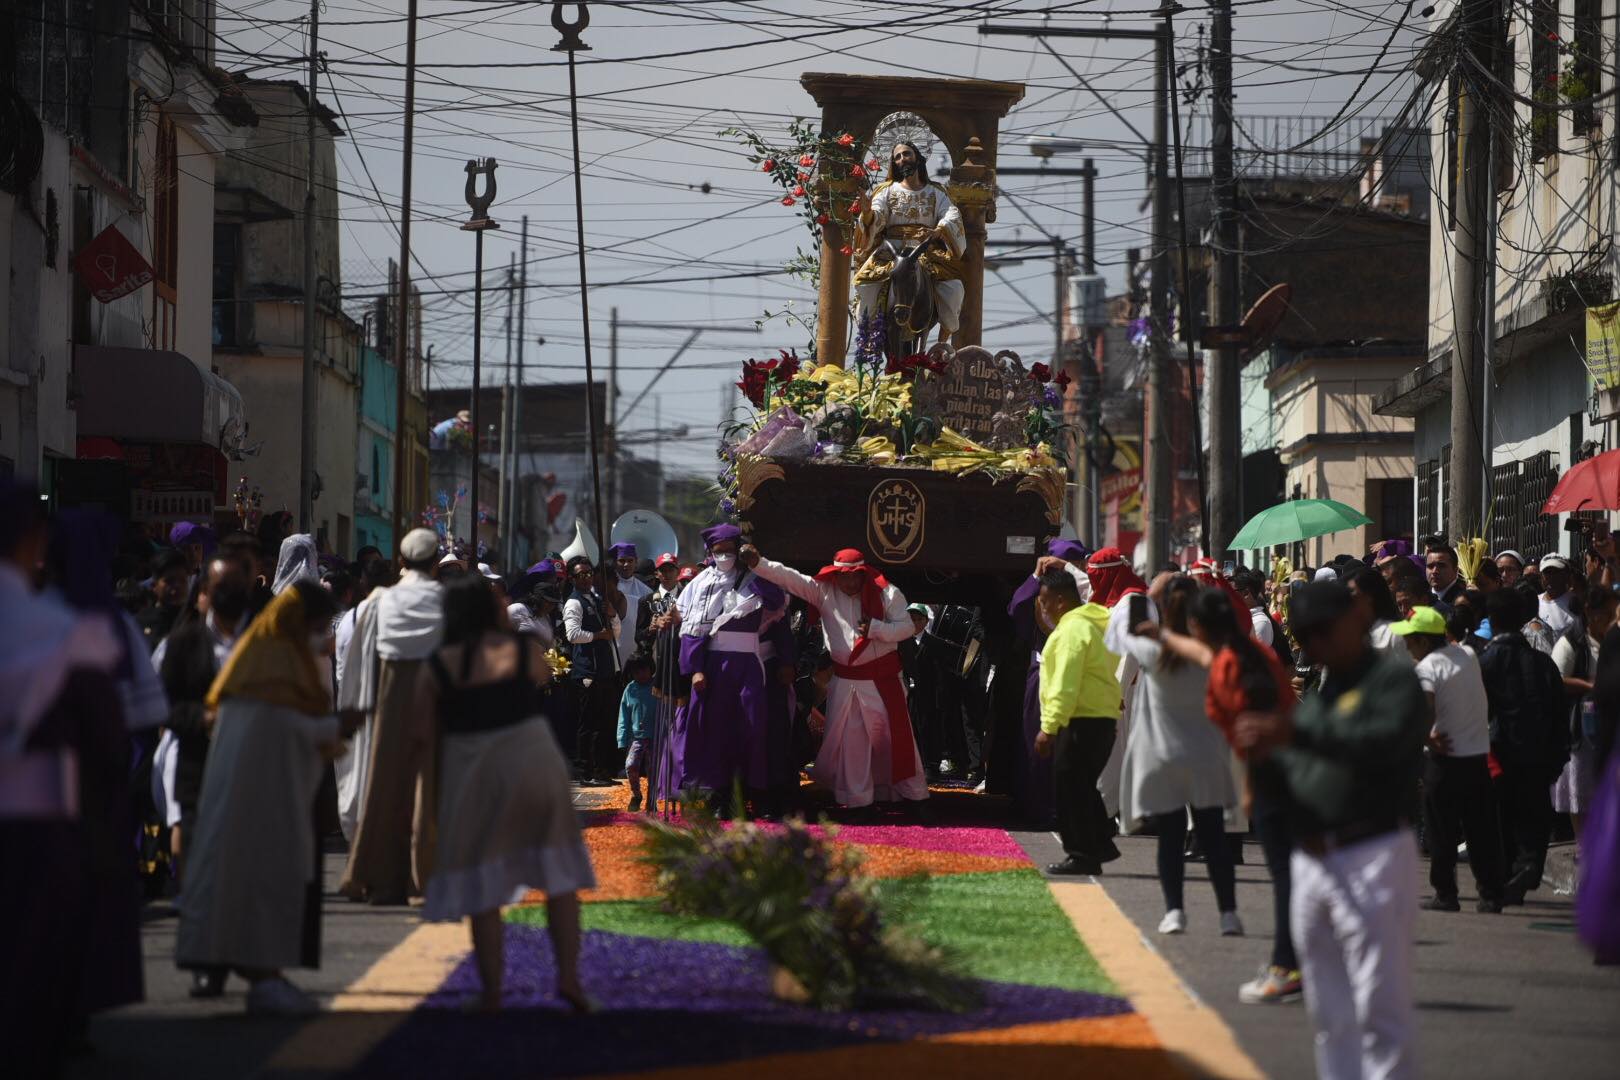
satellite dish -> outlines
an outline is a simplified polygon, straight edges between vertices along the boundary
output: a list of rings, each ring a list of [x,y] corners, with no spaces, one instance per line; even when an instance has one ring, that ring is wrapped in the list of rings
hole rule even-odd
[[[665,552],[679,555],[679,543],[675,531],[669,523],[655,512],[643,509],[628,511],[615,520],[610,530],[611,544],[630,543],[636,547],[638,557],[642,559],[654,559]]]
[[[571,543],[560,552],[565,564],[574,558],[583,555],[594,565],[600,562],[601,554],[600,549],[595,539],[582,520],[576,517],[575,522],[575,535]]]
[[[1269,345],[1277,329],[1287,312],[1293,288],[1287,283],[1279,283],[1268,290],[1253,304],[1242,320],[1245,336],[1241,359],[1246,360],[1255,353]]]

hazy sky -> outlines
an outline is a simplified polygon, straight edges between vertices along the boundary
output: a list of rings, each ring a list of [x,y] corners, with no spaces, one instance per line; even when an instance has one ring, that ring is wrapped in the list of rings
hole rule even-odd
[[[1001,164],[1033,165],[1022,140],[1034,134],[1086,140],[1100,170],[1096,200],[1099,267],[1118,288],[1128,247],[1146,247],[1143,173],[1133,132],[1033,39],[980,36],[980,21],[1030,25],[1049,12],[1050,25],[1148,27],[1144,0],[940,2],[843,0],[593,2],[578,71],[594,359],[605,378],[610,307],[626,319],[748,329],[765,309],[815,306],[809,287],[782,275],[740,276],[775,270],[810,240],[799,219],[722,128],[739,125],[779,136],[791,118],[816,112],[798,80],[808,70],[1021,80],[1028,92],[1001,129]],[[431,277],[411,271],[427,297],[425,341],[435,347],[434,385],[466,384],[470,378],[472,306],[473,239],[455,227],[466,218],[463,164],[471,156],[497,157],[499,190],[486,247],[485,378],[496,381],[504,358],[504,304],[494,291],[517,247],[521,215],[531,216],[529,335],[546,337],[545,348],[527,350],[531,382],[582,378],[565,56],[556,52],[549,1],[421,0],[412,245]],[[1325,0],[1235,0],[1237,110],[1241,117],[1308,117],[1308,133],[1346,106],[1351,120],[1395,116],[1413,88],[1409,67],[1424,21],[1405,3],[1348,4]],[[344,286],[350,296],[378,291],[390,256],[397,256],[403,100],[404,0],[326,0],[319,43],[330,61],[319,95],[343,114],[350,137],[339,144]],[[655,389],[663,425],[688,424],[693,436],[662,446],[666,464],[708,473],[723,390],[744,358],[804,344],[805,332],[777,321],[759,335],[706,332]],[[292,0],[220,0],[218,63],[262,77],[302,79],[307,4]],[[1050,340],[1051,264],[1040,259],[986,276],[986,344],[1045,359]],[[1151,132],[1151,44],[1051,39],[1054,48],[1139,132]],[[1029,238],[1054,231],[1078,247],[1081,225],[1078,179],[1007,177],[993,236]],[[686,335],[674,330],[626,329],[619,332],[621,404],[627,404]],[[1194,84],[1207,8],[1193,4],[1177,18],[1177,58]],[[653,426],[651,397],[621,425],[627,433]],[[1185,129],[1209,110],[1205,94],[1182,108]],[[301,119],[266,118],[300,139]]]

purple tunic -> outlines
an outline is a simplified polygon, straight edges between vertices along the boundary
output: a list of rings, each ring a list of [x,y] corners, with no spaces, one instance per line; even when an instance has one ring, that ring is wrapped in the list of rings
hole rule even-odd
[[[686,675],[704,674],[705,688],[691,695],[687,704],[676,711],[673,734],[673,758],[679,777],[676,789],[693,787],[727,793],[738,777],[747,789],[762,790],[769,785],[769,704],[764,667],[757,652],[766,610],[760,610],[725,623],[721,636],[737,634],[754,638],[753,651],[729,651],[713,636],[682,635],[680,639],[680,671]],[[769,611],[778,611],[785,605],[785,596],[777,587],[754,577],[743,588],[758,595]]]

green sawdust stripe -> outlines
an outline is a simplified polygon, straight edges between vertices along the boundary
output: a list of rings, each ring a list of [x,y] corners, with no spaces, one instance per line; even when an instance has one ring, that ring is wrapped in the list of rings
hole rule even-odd
[[[966,974],[979,979],[1108,994],[1119,992],[1075,932],[1071,922],[1054,901],[1043,877],[1034,869],[1001,872],[885,879],[879,883],[884,901],[894,917],[919,930],[928,941],[949,950]],[[666,914],[652,901],[612,901],[583,904],[583,928],[630,935],[745,946],[750,939],[727,924]],[[507,921],[544,926],[544,907],[536,905],[507,910]]]

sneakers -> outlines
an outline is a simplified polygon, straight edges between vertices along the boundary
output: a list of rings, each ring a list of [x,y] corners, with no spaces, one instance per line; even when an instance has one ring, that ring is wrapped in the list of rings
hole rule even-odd
[[[259,980],[251,986],[247,995],[246,1008],[250,1014],[301,1016],[319,1012],[319,1007],[315,1000],[282,977]]]
[[[1242,922],[1237,912],[1233,910],[1220,912],[1220,936],[1237,937],[1244,936],[1245,930]]]
[[[1298,970],[1291,971],[1269,965],[1262,968],[1257,978],[1239,987],[1239,1000],[1245,1004],[1281,1004],[1294,1002],[1302,999],[1302,984]]]
[[[1420,903],[1420,910],[1442,912],[1457,912],[1461,911],[1459,900],[1453,896],[1446,896],[1436,895]]]
[[[1187,920],[1184,910],[1178,908],[1167,911],[1158,927],[1158,932],[1162,935],[1171,935],[1184,933],[1187,927]]]

